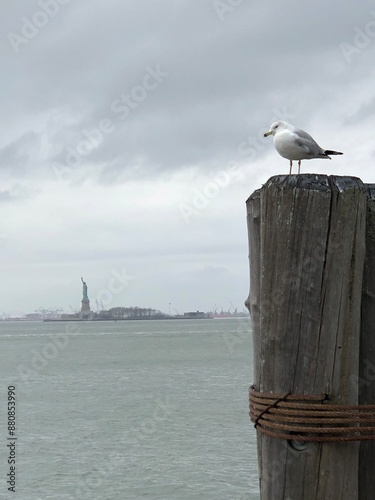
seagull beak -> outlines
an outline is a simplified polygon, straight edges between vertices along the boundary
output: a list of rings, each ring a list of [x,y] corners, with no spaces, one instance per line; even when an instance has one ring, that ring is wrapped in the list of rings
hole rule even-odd
[[[272,135],[272,131],[271,130],[269,131],[265,133],[264,132],[264,137],[269,137],[267,136]]]

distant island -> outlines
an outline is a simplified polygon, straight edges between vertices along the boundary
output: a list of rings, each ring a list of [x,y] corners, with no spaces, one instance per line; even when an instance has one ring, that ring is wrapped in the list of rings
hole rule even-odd
[[[233,311],[209,312],[195,311],[185,312],[181,314],[176,313],[175,315],[167,314],[159,310],[151,308],[143,308],[136,306],[134,307],[115,307],[108,310],[101,310],[96,312],[90,311],[90,314],[82,316],[81,311],[75,312],[71,314],[65,313],[60,309],[41,309],[23,316],[16,317],[8,316],[0,318],[3,321],[35,321],[54,322],[77,321],[113,321],[136,320],[175,320],[198,319],[220,319],[250,317],[246,311],[241,312]]]
[[[7,321],[44,321],[48,322],[65,321],[112,321],[135,320],[149,320],[202,319],[222,319],[229,318],[250,317],[246,309],[239,313],[232,303],[230,309],[225,312],[222,307],[219,313],[215,307],[213,312],[192,311],[179,314],[177,310],[175,315],[170,315],[170,309],[171,305],[169,302],[169,315],[159,310],[151,308],[144,308],[136,306],[132,307],[114,307],[104,311],[102,300],[99,308],[99,300],[96,300],[97,307],[97,311],[92,311],[90,305],[90,300],[88,296],[88,288],[87,283],[81,276],[82,290],[81,308],[79,311],[72,308],[73,312],[69,313],[64,312],[63,309],[45,309],[41,308],[32,313],[26,314],[21,317],[16,317],[8,316],[4,314],[0,320]]]
[[[60,319],[44,319],[44,321],[110,321],[133,320],[150,320],[173,319],[187,319],[191,318],[200,319],[206,319],[210,317],[207,314],[199,311],[192,313],[185,313],[182,315],[171,316],[155,309],[149,308],[142,308],[137,306],[135,307],[115,307],[108,310],[103,310],[96,312],[90,311],[90,314],[82,315],[82,312],[78,312],[74,314],[61,314]]]

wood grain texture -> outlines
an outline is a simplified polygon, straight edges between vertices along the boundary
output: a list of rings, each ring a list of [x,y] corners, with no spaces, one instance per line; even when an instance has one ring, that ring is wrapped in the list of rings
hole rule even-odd
[[[366,253],[363,277],[362,306],[362,318],[360,342],[360,351],[359,378],[353,377],[353,384],[358,383],[359,393],[359,404],[375,404],[375,184],[366,185],[367,194],[366,235]],[[372,499],[374,495],[375,441],[368,441],[360,443],[359,468],[359,499]]]
[[[258,264],[260,260],[260,190],[256,190],[247,201],[247,223],[249,243],[250,281],[250,289],[248,297],[245,304],[251,314],[253,337],[253,366],[256,373],[260,371],[258,364],[261,358],[256,354],[259,350],[258,341],[260,334],[259,330],[260,326],[260,302],[259,304],[260,295],[259,291],[260,285],[260,268]]]
[[[359,179],[351,177],[328,177],[324,175],[307,174],[298,176],[274,176],[247,201],[249,231],[251,288],[248,302],[254,323],[254,382],[256,390],[279,393],[319,394],[328,393],[333,403],[358,404],[358,388],[352,381],[358,370],[363,265],[365,257],[366,189]],[[257,433],[261,495],[262,500],[284,500],[358,499],[358,443],[308,443],[304,451],[297,451],[286,442]]]

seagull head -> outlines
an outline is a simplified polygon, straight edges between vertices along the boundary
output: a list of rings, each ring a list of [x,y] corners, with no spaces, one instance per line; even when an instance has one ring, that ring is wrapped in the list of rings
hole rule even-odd
[[[282,130],[288,129],[292,129],[294,127],[293,126],[286,122],[282,121],[275,121],[271,126],[269,131],[265,133],[264,132],[264,137],[268,137],[269,135],[273,135],[273,136],[278,132]]]

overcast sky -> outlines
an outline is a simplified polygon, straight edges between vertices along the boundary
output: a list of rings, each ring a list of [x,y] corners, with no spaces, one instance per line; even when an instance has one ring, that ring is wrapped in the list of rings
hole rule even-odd
[[[275,152],[271,139],[261,137],[275,118],[282,118],[311,133],[322,147],[345,152],[329,161],[314,160],[302,163],[302,172],[360,176],[365,182],[375,182],[375,4],[371,1],[314,1],[255,2],[248,0],[26,0],[8,2],[0,19],[1,32],[0,237],[0,314],[31,312],[39,308],[79,309],[82,296],[81,275],[86,281],[93,311],[97,300],[107,308],[121,305],[159,308],[166,312],[228,308],[232,304],[242,310],[249,282],[245,200],[271,176],[288,171],[288,162]]]

